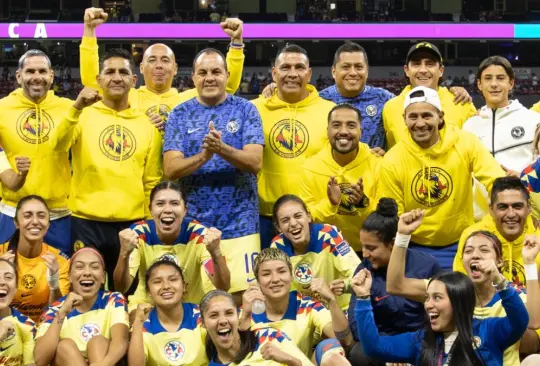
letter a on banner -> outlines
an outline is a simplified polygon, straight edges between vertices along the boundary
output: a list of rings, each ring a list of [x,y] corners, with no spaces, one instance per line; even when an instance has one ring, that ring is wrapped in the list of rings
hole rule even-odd
[[[37,23],[35,31],[34,38],[48,38],[46,28],[44,23]]]

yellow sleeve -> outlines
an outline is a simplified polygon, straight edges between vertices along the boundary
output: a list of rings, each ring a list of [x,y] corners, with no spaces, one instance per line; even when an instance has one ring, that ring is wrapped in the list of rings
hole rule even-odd
[[[465,241],[469,234],[469,230],[466,229],[462,234],[460,238],[456,254],[454,259],[453,266],[453,271],[461,272],[462,273],[466,274],[466,272],[463,263],[462,255],[465,243]]]
[[[135,278],[139,269],[141,260],[141,254],[140,250],[137,248],[131,252],[129,259],[129,272],[131,277]],[[141,239],[139,239],[139,247],[147,244]]]
[[[478,137],[471,135],[470,141],[472,146],[471,165],[470,169],[474,174],[475,178],[486,187],[486,189],[490,194],[494,180],[499,177],[503,177],[506,175],[500,165],[480,141]]]
[[[540,113],[540,101],[536,103],[532,106],[531,110],[536,112],[539,113]]]
[[[80,70],[81,80],[82,84],[86,87],[91,87],[95,89],[99,89],[96,78],[99,73],[99,58],[98,49],[97,38],[93,37],[83,37],[80,46]]]
[[[332,323],[332,319],[330,311],[324,306],[321,310],[317,311],[313,309],[310,314],[311,314],[311,319],[312,323],[315,328],[315,332],[314,333],[315,339],[322,339],[325,326]]]
[[[392,126],[391,120],[392,116],[392,103],[388,103],[391,101],[389,101],[384,104],[382,115],[383,123],[384,131],[385,129],[387,151],[397,143]]]
[[[323,222],[336,215],[340,205],[335,206],[331,204],[329,199],[327,196],[321,197],[315,197],[312,190],[312,185],[321,182],[314,177],[312,172],[304,167],[302,170],[301,187],[301,197],[305,202],[314,221],[319,222]]]
[[[476,115],[477,111],[473,103],[468,103],[464,106],[465,108],[464,116],[460,122],[460,126],[458,127],[462,128],[466,121],[470,118]]]
[[[384,160],[381,170],[379,186],[380,188],[380,197],[385,197],[394,199],[396,201],[398,208],[398,215],[401,215],[404,211],[404,199],[403,201],[404,193],[402,188],[402,184],[399,179],[396,179],[395,173],[388,164],[388,160]]]
[[[122,294],[118,292],[114,292],[109,295],[115,299],[109,299],[108,305],[109,307],[109,317],[110,321],[109,323],[111,327],[117,324],[125,324],[129,329],[129,319],[127,309],[127,303],[125,298]]]
[[[331,241],[336,245],[337,255],[332,255],[334,266],[340,274],[339,278],[334,279],[349,279],[353,277],[354,272],[358,266],[361,262],[356,252],[352,249],[344,238],[341,232],[335,227],[332,228],[338,232],[338,238],[332,238]]]
[[[243,66],[245,57],[243,48],[236,48],[230,47],[228,51],[226,56],[226,60],[227,68],[229,72],[229,76],[226,88],[227,93],[232,94],[236,93],[238,89],[241,82],[243,71]]]
[[[151,126],[152,135],[153,133],[151,144],[148,151],[143,176],[143,183],[145,195],[145,218],[149,219],[152,217],[150,211],[150,193],[154,186],[158,184],[162,177],[163,172],[162,171],[162,138],[160,133],[155,127]]]
[[[60,289],[62,296],[64,296],[68,294],[70,290],[70,286],[71,286],[69,278],[69,262],[68,260],[64,260],[59,269],[59,283]]]
[[[13,169],[10,164],[6,154],[4,150],[0,151],[0,174],[8,170]]]
[[[80,128],[79,121],[82,111],[71,107],[68,111],[67,115],[61,121],[52,137],[52,144],[55,150],[59,151],[66,152],[70,149],[71,145],[76,141],[80,132]]]
[[[301,361],[302,365],[303,366],[313,366],[313,364],[301,350],[290,340],[287,339],[279,343],[279,348],[285,352],[286,353],[292,356]]]
[[[23,324],[19,323],[19,328],[22,334],[23,348],[23,365],[34,364],[34,351],[35,343],[33,335],[33,326],[27,324]]]

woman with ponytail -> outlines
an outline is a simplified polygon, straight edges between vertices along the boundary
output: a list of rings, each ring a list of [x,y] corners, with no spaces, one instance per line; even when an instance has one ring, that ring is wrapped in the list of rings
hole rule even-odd
[[[18,274],[18,290],[13,301],[12,306],[23,314],[37,322],[42,311],[50,304],[69,292],[69,283],[68,276],[69,264],[68,257],[57,249],[44,243],[44,238],[50,226],[50,217],[48,208],[43,198],[39,196],[31,195],[23,198],[17,204],[14,220],[16,230],[9,242],[0,246],[0,253],[2,258],[9,260],[16,266]]]
[[[336,297],[339,305],[343,310],[347,309],[350,300],[349,283],[355,268],[359,265],[360,260],[343,236],[341,232],[337,227],[326,224],[313,223],[311,216],[303,200],[294,195],[284,195],[277,200],[273,208],[273,223],[280,234],[272,240],[271,247],[280,249],[289,256],[293,267],[293,280],[291,286],[292,291],[296,290],[307,296],[321,300],[317,293],[309,290],[312,278],[320,278],[330,284],[330,288]]]
[[[411,301],[399,296],[390,295],[386,290],[387,282],[387,269],[392,251],[398,224],[398,208],[396,202],[390,198],[380,198],[376,211],[370,214],[364,222],[360,232],[360,240],[362,244],[363,261],[356,270],[355,274],[364,268],[371,273],[373,281],[370,300],[373,307],[374,318],[379,334],[391,335],[418,330],[423,326],[425,313],[421,302]],[[410,248],[407,254],[406,270],[408,276],[423,280],[428,280],[441,270],[433,256]],[[361,343],[356,343],[350,353],[349,359],[354,366],[384,366],[385,362],[375,360],[368,357],[363,353]],[[356,303],[356,298],[352,296],[349,307],[348,318],[351,330],[356,341],[359,341],[356,321],[354,315],[354,311]]]
[[[203,297],[200,306],[202,325],[207,330],[206,343],[206,355],[210,361],[209,365],[214,366],[229,365],[227,366],[254,365],[269,366],[273,365],[302,366],[312,365],[308,358],[300,351],[286,334],[279,330],[267,325],[255,326],[251,329],[245,330],[239,330],[239,315],[231,295],[221,290],[215,290],[208,293]]]

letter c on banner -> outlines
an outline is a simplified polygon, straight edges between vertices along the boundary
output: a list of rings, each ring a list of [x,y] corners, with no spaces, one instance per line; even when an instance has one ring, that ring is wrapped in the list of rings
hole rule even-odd
[[[15,32],[15,29],[19,27],[19,24],[17,23],[10,23],[8,29],[8,33],[10,38],[19,38],[19,34]]]

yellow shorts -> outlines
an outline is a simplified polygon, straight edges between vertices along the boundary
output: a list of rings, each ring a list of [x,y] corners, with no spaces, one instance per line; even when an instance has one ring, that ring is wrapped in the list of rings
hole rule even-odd
[[[260,234],[253,234],[247,236],[231,239],[221,241],[220,245],[222,254],[225,256],[227,265],[229,269],[231,277],[231,287],[229,292],[233,293],[246,290],[248,286],[248,280],[254,280],[253,269],[253,264],[256,257],[260,251]]]

